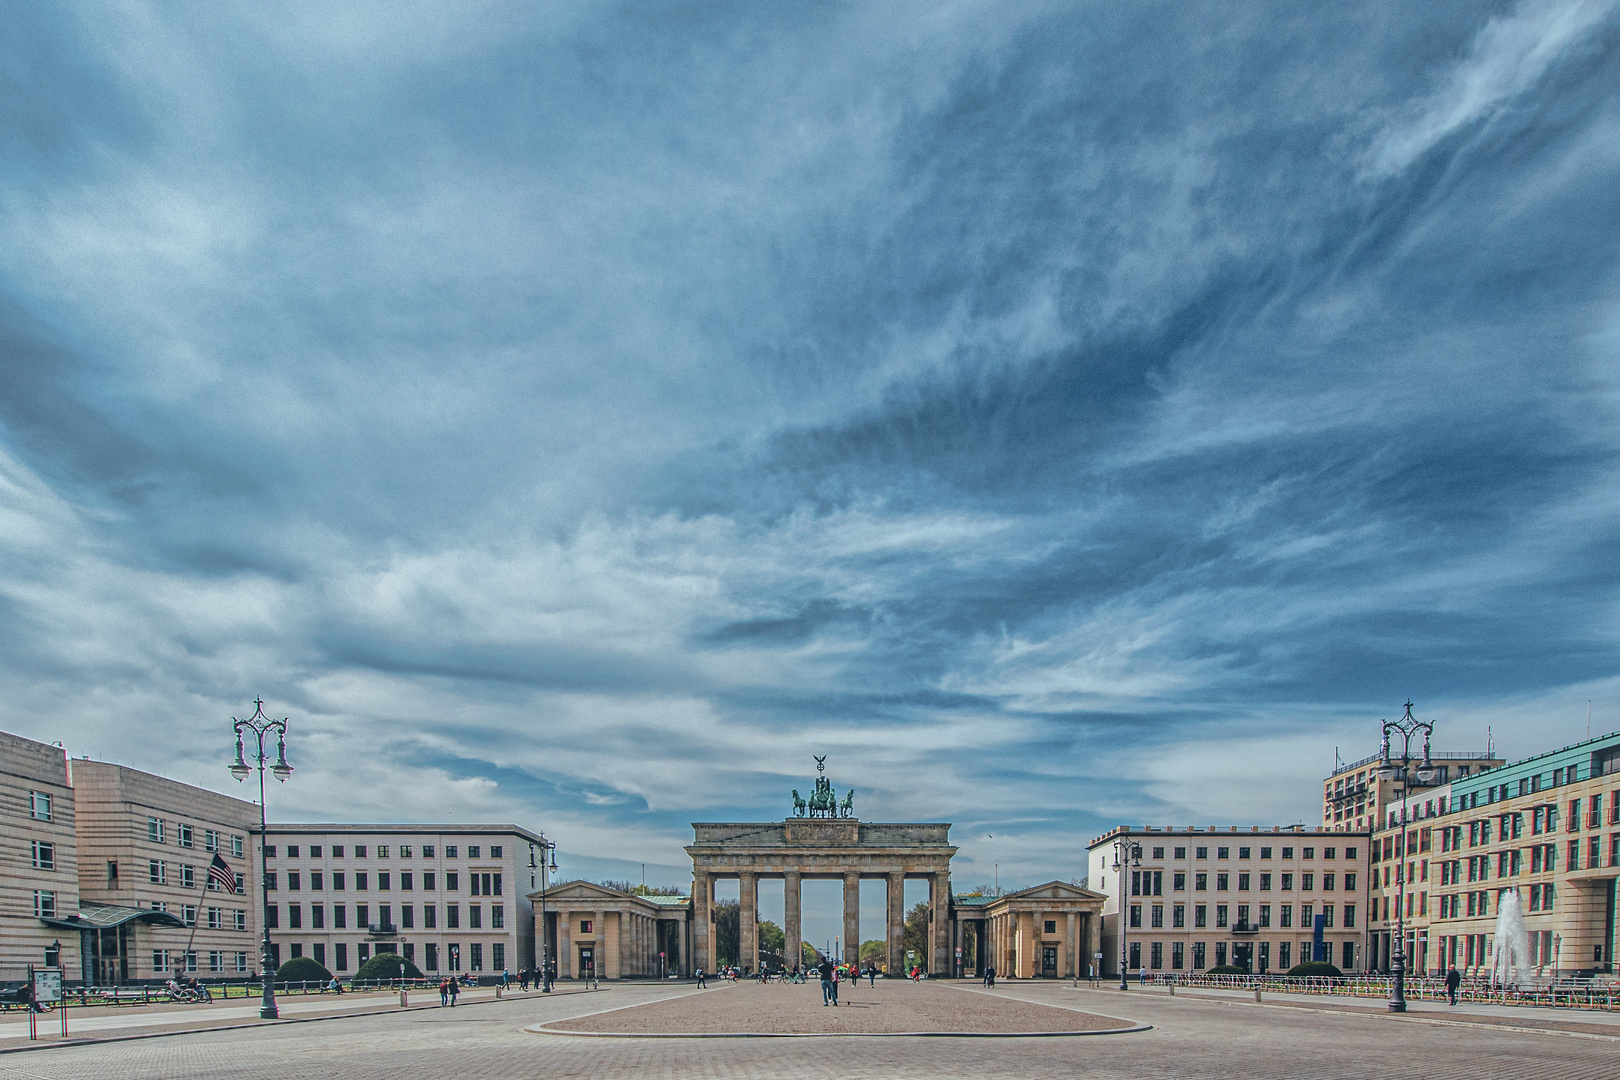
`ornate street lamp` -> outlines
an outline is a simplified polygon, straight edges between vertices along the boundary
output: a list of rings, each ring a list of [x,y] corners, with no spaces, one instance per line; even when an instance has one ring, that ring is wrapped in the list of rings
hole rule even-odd
[[[546,906],[546,891],[549,887],[548,871],[553,874],[558,870],[555,858],[555,843],[547,840],[542,831],[538,844],[530,843],[530,869],[539,871],[542,915],[540,923],[540,980],[543,994],[551,992],[551,971],[549,959],[549,923]],[[540,850],[538,861],[536,855],[536,847]]]
[[[1140,867],[1143,847],[1128,836],[1120,836],[1114,840],[1115,856],[1112,868],[1119,876],[1119,888],[1120,898],[1118,915],[1120,934],[1120,991],[1128,990],[1128,962],[1127,939],[1128,915],[1128,893],[1126,887],[1126,875],[1131,869]]]
[[[244,757],[243,732],[250,732],[256,737],[256,755],[254,759],[259,773],[261,824],[260,842],[263,939],[261,944],[263,993],[260,1014],[262,1019],[277,1019],[278,1011],[274,996],[274,970],[269,924],[268,869],[266,848],[267,828],[264,775],[268,758],[265,746],[266,735],[274,731],[277,736],[277,759],[268,769],[280,782],[285,782],[294,770],[286,760],[285,745],[286,719],[275,720],[264,715],[262,699],[255,698],[256,711],[253,716],[244,720],[233,717],[233,727],[236,737],[236,760],[230,767],[231,774],[240,782],[246,780],[253,768]]]
[[[1407,701],[1405,714],[1399,721],[1383,721],[1381,759],[1377,776],[1386,781],[1399,780],[1401,805],[1397,900],[1397,925],[1392,960],[1393,983],[1388,1007],[1391,1012],[1401,1013],[1407,1010],[1405,987],[1406,956],[1404,945],[1404,887],[1406,879],[1407,836],[1407,798],[1412,738],[1419,732],[1423,732],[1423,755],[1417,770],[1418,780],[1426,784],[1434,778],[1436,770],[1430,759],[1430,744],[1433,728],[1432,722],[1419,722],[1411,714],[1412,703]],[[1398,766],[1391,757],[1391,732],[1402,735],[1403,746]]]

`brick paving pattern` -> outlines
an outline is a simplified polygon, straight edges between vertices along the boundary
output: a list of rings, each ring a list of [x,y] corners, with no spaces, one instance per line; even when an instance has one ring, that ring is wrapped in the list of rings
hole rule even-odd
[[[1094,1031],[1131,1026],[1118,1020],[1060,1007],[982,994],[968,994],[948,984],[928,983],[917,984],[896,980],[873,986],[841,987],[838,1007],[823,1005],[820,983],[763,985],[745,981],[702,994],[688,995],[548,1026],[573,1031],[635,1035],[680,1033],[829,1034],[968,1033],[989,1034]]]
[[[524,1027],[594,1013],[607,1005],[656,1000],[689,991],[655,986],[616,986],[600,994],[554,999],[519,998],[456,1011],[435,1009],[0,1055],[0,1078],[23,1080],[244,1078],[378,1080],[420,1076],[478,1080],[524,1077],[776,1078],[1003,1077],[1024,1080],[1101,1077],[1272,1080],[1490,1080],[1608,1080],[1620,1074],[1620,1042],[1609,1038],[1515,1032],[1485,1026],[1445,1026],[1370,1014],[1321,1012],[1256,1004],[1022,983],[996,991],[998,996],[1126,1017],[1155,1025],[1149,1032],[1070,1039],[751,1039],[666,1040],[563,1037],[528,1033]],[[718,1008],[730,990],[710,996]]]

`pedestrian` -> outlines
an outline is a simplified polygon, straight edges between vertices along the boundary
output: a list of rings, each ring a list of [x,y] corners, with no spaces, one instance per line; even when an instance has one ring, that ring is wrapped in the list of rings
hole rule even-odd
[[[519,980],[520,990],[527,991],[529,978],[529,969],[526,967],[520,969],[519,976]]]
[[[835,969],[830,959],[824,957],[818,968],[824,999],[823,1003],[824,1007],[837,1004],[836,985],[834,981]]]
[[[867,972],[870,987],[875,987],[875,978],[877,971],[874,963],[869,965]]]
[[[455,1008],[460,989],[459,979],[451,978],[449,988],[450,1006]]]
[[[508,970],[503,968],[500,978],[500,984],[503,990],[510,988],[510,978]]]
[[[1449,969],[1445,979],[1445,983],[1450,1006],[1456,1006],[1461,982],[1461,974],[1453,964]]]
[[[450,993],[448,976],[441,979],[439,986],[439,990],[441,998],[441,1007],[446,1007],[449,1003],[449,995]]]
[[[698,988],[706,988],[706,983],[705,970],[702,966],[698,966],[696,973],[697,984]]]

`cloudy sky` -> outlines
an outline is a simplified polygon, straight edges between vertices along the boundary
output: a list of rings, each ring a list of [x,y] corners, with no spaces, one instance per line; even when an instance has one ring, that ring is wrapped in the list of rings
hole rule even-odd
[[[1079,876],[1084,843],[1114,823],[1310,822],[1335,750],[1359,758],[1409,696],[1445,748],[1538,751],[1620,723],[1620,426],[1620,10],[1599,2],[1365,4],[400,4],[11,4],[0,21],[0,727],[215,788],[228,786],[229,721],[260,695],[291,722],[295,777],[271,802],[289,820],[517,820],[558,838],[565,872],[679,881],[689,822],[782,816],[819,754],[865,818],[955,822],[959,885]]]

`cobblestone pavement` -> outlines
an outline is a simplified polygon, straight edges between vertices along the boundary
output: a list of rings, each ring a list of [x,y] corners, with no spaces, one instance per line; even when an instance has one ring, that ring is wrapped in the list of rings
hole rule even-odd
[[[1359,1013],[1321,1012],[1237,1002],[1074,989],[1060,985],[1019,984],[996,994],[1151,1022],[1155,1030],[1134,1034],[1048,1039],[830,1039],[643,1040],[536,1035],[523,1027],[692,991],[660,986],[615,986],[601,993],[550,1000],[514,999],[467,1009],[394,1013],[0,1055],[0,1078],[36,1080],[89,1077],[135,1080],[273,1077],[279,1080],[366,1080],[416,1076],[462,1080],[515,1077],[701,1077],[748,1078],[1009,1077],[1242,1078],[1246,1080],[1384,1080],[1475,1080],[1501,1076],[1515,1080],[1612,1078],[1620,1074],[1620,1042],[1610,1038],[1524,1033],[1481,1026],[1442,1025]],[[713,1008],[724,1011],[746,985],[704,991]]]

